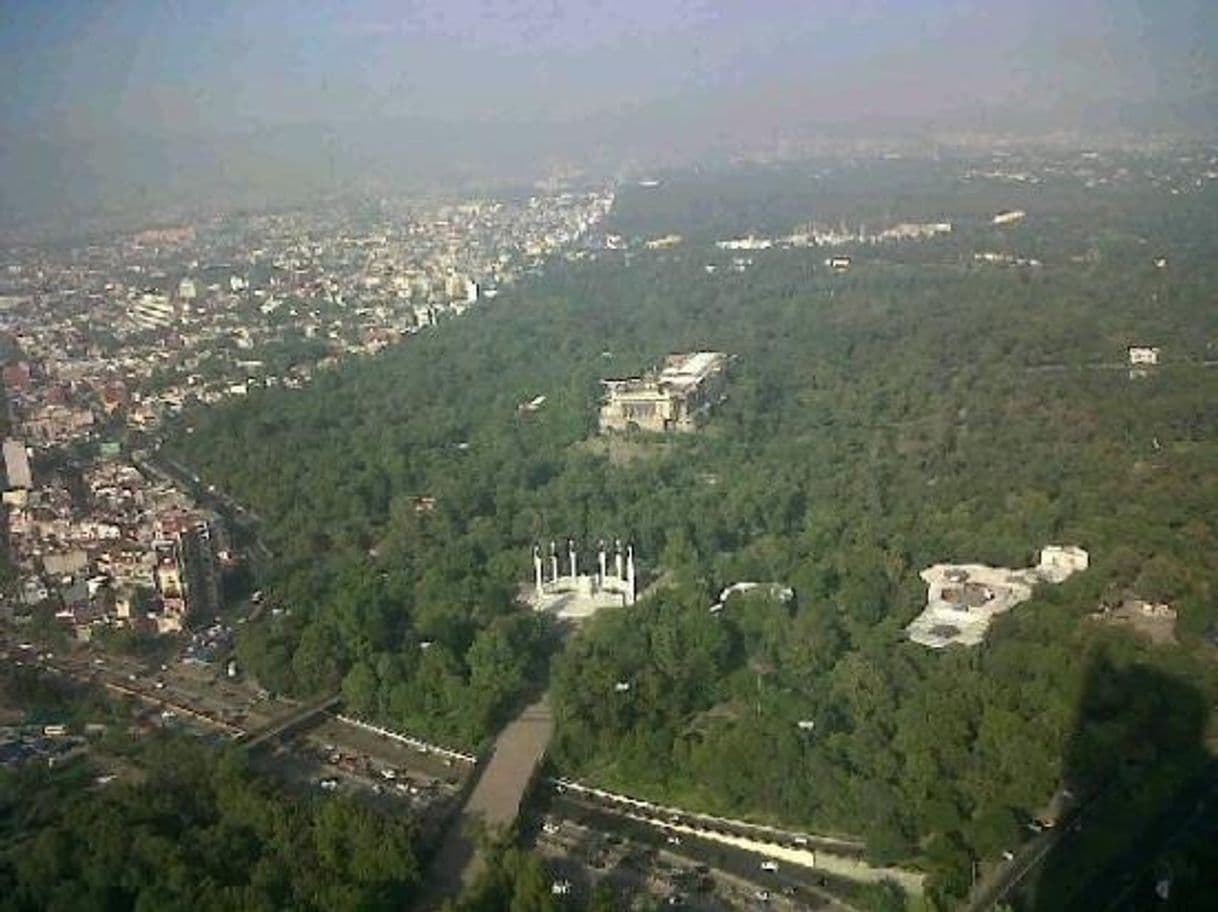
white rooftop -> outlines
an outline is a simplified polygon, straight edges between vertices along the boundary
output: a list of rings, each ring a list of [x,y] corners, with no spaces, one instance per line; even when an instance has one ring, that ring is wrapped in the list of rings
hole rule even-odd
[[[943,648],[949,645],[975,646],[982,642],[993,618],[1030,598],[1036,585],[1043,583],[1060,583],[1074,573],[1088,568],[1088,553],[1080,547],[1050,545],[1042,549],[1038,565],[1032,568],[1020,569],[997,568],[979,564],[936,564],[919,574],[928,585],[927,606],[906,628],[912,641],[931,648]]]
[[[723,352],[705,351],[700,351],[681,356],[673,356],[660,373],[660,379],[665,382],[686,383],[701,380],[717,366],[727,359]]]

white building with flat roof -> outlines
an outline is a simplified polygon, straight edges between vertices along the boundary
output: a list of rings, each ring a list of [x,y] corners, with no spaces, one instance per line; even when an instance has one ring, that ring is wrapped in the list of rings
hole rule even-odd
[[[1026,211],[1017,209],[1015,210],[1003,210],[994,215],[990,222],[994,225],[1003,225],[1012,224],[1023,220],[1026,216]]]
[[[1128,351],[1129,365],[1155,365],[1159,364],[1160,349],[1156,346],[1129,346]]]
[[[927,606],[906,628],[910,640],[936,650],[951,645],[976,646],[982,642],[994,618],[1032,597],[1035,586],[1044,583],[1057,584],[1089,567],[1089,555],[1084,549],[1074,546],[1048,545],[1040,551],[1038,566],[1024,569],[999,568],[978,564],[935,564],[919,574],[928,586]]]
[[[1089,555],[1087,551],[1077,546],[1048,545],[1041,550],[1037,572],[1047,581],[1055,583],[1061,582],[1074,573],[1086,570],[1089,566]]]

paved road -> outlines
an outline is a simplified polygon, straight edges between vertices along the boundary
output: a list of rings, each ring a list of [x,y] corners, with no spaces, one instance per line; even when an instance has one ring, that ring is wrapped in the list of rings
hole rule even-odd
[[[489,761],[481,773],[463,810],[450,825],[448,832],[433,860],[428,879],[429,896],[424,901],[423,906],[436,905],[459,894],[462,888],[474,882],[481,870],[482,859],[476,845],[475,832],[480,824],[492,831],[510,828],[514,824],[524,799],[544,759],[555,726],[547,694],[527,708],[499,734]]]
[[[465,814],[480,818],[489,827],[507,827],[515,822],[525,794],[543,760],[554,730],[554,721],[547,694],[526,709],[502,731],[496,740],[493,753],[465,808]]]
[[[534,847],[546,862],[547,870],[555,877],[571,881],[574,895],[586,903],[596,886],[603,883],[624,900],[628,899],[630,908],[654,908],[675,897],[680,908],[698,912],[726,912],[730,910],[765,909],[781,912],[797,912],[822,907],[816,897],[801,896],[797,888],[789,895],[771,881],[764,885],[697,862],[666,845],[638,843],[617,834],[600,831],[565,817],[560,822],[548,817],[552,828],[538,832]],[[768,903],[757,898],[760,891],[769,891]]]
[[[180,464],[166,458],[158,451],[142,451],[132,452],[131,460],[139,469],[160,477],[191,495],[197,503],[222,515],[229,521],[244,528],[252,537],[252,546],[257,555],[265,560],[274,556],[256,532],[263,521],[260,515],[244,506],[213,486],[204,486],[199,476]]]
[[[1063,823],[1062,827],[1046,831],[1024,845],[1016,852],[1013,860],[997,868],[992,875],[980,884],[964,908],[964,912],[984,912],[1003,899],[1022,882],[1029,873],[1033,870],[1072,833],[1073,820],[1070,824]]]
[[[1212,762],[1196,775],[1148,825],[1141,829],[1135,842],[1124,852],[1091,878],[1076,896],[1085,897],[1085,902],[1076,903],[1075,908],[1091,910],[1113,910],[1121,908],[1130,897],[1142,874],[1174,840],[1200,821],[1218,794],[1218,763]]]
[[[1116,909],[1136,882],[1138,873],[1157,856],[1170,839],[1193,821],[1203,800],[1218,793],[1218,764],[1209,764],[1173,798],[1168,807],[1142,829],[1135,843],[1098,873],[1075,895],[1086,897],[1086,903],[1075,908],[1090,910]],[[1024,845],[1016,854],[1014,860],[998,868],[992,878],[978,887],[973,897],[964,908],[965,912],[984,912],[1013,893],[1035,869],[1051,857],[1068,858],[1073,845],[1085,837],[1085,828],[1090,814],[1102,806],[1102,795],[1094,797],[1062,821],[1059,827],[1046,831]]]
[[[1149,370],[1152,374],[1167,368],[1175,368],[1194,367],[1209,368],[1218,366],[1218,360],[1210,360],[1187,360],[1155,365],[1132,365],[1127,362],[1100,362],[1077,364],[1070,364],[1058,362],[1033,365],[1028,365],[1023,368],[1026,373],[1059,373],[1071,370],[1090,370],[1121,371],[1141,367]]]
[[[424,754],[342,723],[317,709],[289,701],[257,697],[247,688],[216,676],[214,670],[175,663],[163,671],[149,672],[144,662],[127,656],[104,655],[80,646],[54,654],[47,660],[45,648],[23,649],[0,630],[0,647],[15,661],[80,682],[98,685],[118,696],[136,699],[155,709],[172,711],[174,722],[196,734],[213,737],[219,734],[232,739],[280,728],[284,719],[299,723],[307,712],[324,720],[315,732],[297,742],[285,738],[256,760],[259,768],[312,789],[318,776],[328,774],[359,786],[363,798],[388,813],[408,812],[430,824],[438,819],[438,813],[456,791],[466,769],[451,767],[442,758]],[[362,758],[363,767],[354,770],[326,763],[324,757],[334,751]],[[371,771],[386,767],[398,769],[396,782]],[[234,711],[240,709],[240,723],[233,719]]]
[[[762,870],[761,863],[767,859],[759,854],[686,834],[676,836],[610,809],[566,795],[558,795],[553,800],[552,811],[556,816],[573,821],[583,827],[679,855],[754,884],[758,890],[767,890],[774,894],[785,893],[798,900],[799,908],[854,910],[848,901],[835,894],[835,890],[849,893],[854,885],[820,871],[780,862],[776,871]]]
[[[568,779],[555,779],[548,782],[560,792],[567,791],[587,802],[611,810],[630,813],[643,813],[696,829],[708,829],[738,837],[789,848],[821,850],[848,857],[861,858],[865,853],[865,845],[859,840],[842,836],[807,833],[708,814],[688,811],[670,806],[655,804],[582,784]]]

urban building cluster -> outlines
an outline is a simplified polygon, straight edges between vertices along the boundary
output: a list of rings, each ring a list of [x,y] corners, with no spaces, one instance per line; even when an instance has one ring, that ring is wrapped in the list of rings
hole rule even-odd
[[[218,515],[200,506],[149,458],[131,455],[149,444],[161,423],[191,405],[212,403],[267,387],[297,388],[345,358],[378,351],[496,294],[523,275],[537,271],[550,256],[577,245],[612,208],[611,190],[441,204],[384,200],[311,211],[226,217],[69,246],[21,247],[0,251],[0,369],[8,407],[4,451],[7,554],[16,578],[3,607],[9,616],[47,605],[83,639],[102,625],[123,625],[162,633],[182,630],[194,619],[214,617],[220,606],[219,578],[231,554]]]
[[[226,563],[234,561],[221,521],[168,481],[149,474],[116,455],[99,459],[79,470],[67,466],[45,473],[46,478],[19,477],[29,457],[16,457],[17,447],[5,447],[9,486],[2,496],[7,510],[8,558],[16,574],[15,593],[6,606],[10,615],[24,615],[39,606],[53,607],[56,617],[84,641],[102,627],[128,627],[141,632],[162,633],[182,631],[192,617],[214,617],[221,608],[220,579]]]
[[[981,262],[995,265],[1029,267],[1039,267],[1043,264],[1038,258],[1028,257],[996,251],[980,251],[973,254],[973,262]]]
[[[193,402],[211,403],[263,387],[304,385],[316,371],[349,356],[374,352],[475,303],[541,266],[547,257],[579,241],[612,208],[613,194],[606,190],[503,201],[475,201],[430,207],[388,201],[339,209],[217,219],[197,226],[145,232],[72,248],[14,248],[4,251],[0,283],[0,332],[10,335],[17,357],[8,358],[3,380],[28,440],[49,445],[80,436],[108,419],[147,429]]]
[[[812,224],[799,229],[789,235],[777,238],[759,237],[753,235],[717,241],[717,249],[732,251],[757,251],[775,248],[795,248],[828,247],[852,244],[876,244],[898,241],[925,240],[952,233],[952,222],[902,222],[870,233],[864,223],[855,228],[848,228],[844,222],[836,226]]]
[[[86,739],[78,735],[69,734],[66,726],[53,724],[44,726],[24,725],[10,725],[0,726],[0,769],[15,770],[27,764],[36,764],[52,767],[65,763],[83,752]]]
[[[1057,154],[994,147],[990,152],[988,162],[966,169],[962,180],[1032,186],[1051,182],[1080,184],[1087,189],[1106,187],[1146,187],[1178,196],[1202,191],[1211,181],[1218,180],[1218,157],[1211,149],[1199,148],[1192,152],[1183,151],[1173,157],[1152,146],[1139,150],[1073,150]],[[1025,214],[1016,209],[995,214],[992,222],[997,225],[1014,223]]]

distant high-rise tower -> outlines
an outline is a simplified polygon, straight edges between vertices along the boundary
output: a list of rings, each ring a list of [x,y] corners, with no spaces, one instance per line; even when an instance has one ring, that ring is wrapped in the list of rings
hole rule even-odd
[[[29,489],[33,487],[32,478],[27,451],[23,442],[10,438],[3,442],[3,454],[7,479],[9,488],[22,488]]]

